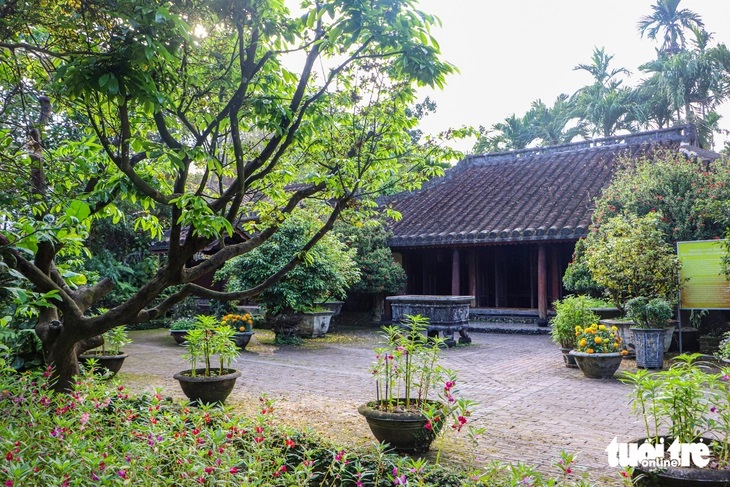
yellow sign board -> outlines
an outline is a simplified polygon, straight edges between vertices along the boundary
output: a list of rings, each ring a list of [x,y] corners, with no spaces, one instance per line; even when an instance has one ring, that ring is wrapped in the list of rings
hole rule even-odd
[[[724,240],[708,240],[705,241],[677,242],[677,248],[678,256],[682,265],[680,274],[683,284],[681,294],[681,309],[730,309],[730,283],[723,272],[722,259],[727,253]]]

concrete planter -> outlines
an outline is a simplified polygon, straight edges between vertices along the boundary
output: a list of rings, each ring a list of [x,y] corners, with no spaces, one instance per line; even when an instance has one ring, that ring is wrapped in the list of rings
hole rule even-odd
[[[248,344],[251,338],[254,333],[252,330],[247,332],[237,332],[233,334],[232,340],[238,348],[243,350]]]
[[[320,337],[324,337],[328,330],[331,319],[333,315],[333,311],[324,311],[320,312],[306,312],[301,314],[301,320],[298,325],[298,335],[302,337],[315,338]]]
[[[224,369],[224,375],[219,375],[203,376],[205,369],[196,369],[196,376],[192,378],[190,369],[174,374],[174,378],[179,382],[184,394],[193,402],[199,404],[214,404],[223,403],[232,391],[237,379],[241,375],[240,371],[233,369]]]
[[[399,452],[413,454],[421,454],[427,452],[435,437],[435,431],[425,428],[427,420],[425,416],[418,411],[406,411],[400,410],[391,412],[378,409],[378,402],[374,401],[362,405],[358,408],[358,412],[365,417],[373,434],[378,441],[385,444]]]
[[[564,360],[566,367],[573,368],[578,368],[578,366],[574,356],[570,354],[572,348],[561,347],[560,349],[563,355]]]
[[[94,360],[96,363],[95,368],[95,372],[103,374],[108,372],[112,376],[116,375],[122,367],[124,361],[129,355],[125,353],[113,354],[92,351],[79,355],[79,359],[87,368]]]
[[[633,335],[631,329],[637,324],[632,321],[609,319],[602,319],[598,322],[605,325],[608,327],[616,326],[618,330],[618,334],[622,341],[621,348],[628,352],[628,357],[633,358],[635,351]]]
[[[611,353],[596,353],[590,354],[583,352],[571,351],[570,354],[574,356],[578,366],[585,376],[589,378],[593,378],[602,379],[611,378],[619,367],[623,357],[619,352]]]

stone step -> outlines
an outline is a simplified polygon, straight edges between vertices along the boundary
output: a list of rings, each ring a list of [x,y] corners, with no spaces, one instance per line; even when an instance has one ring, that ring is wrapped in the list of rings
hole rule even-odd
[[[550,327],[541,327],[537,326],[536,322],[496,322],[474,321],[470,321],[467,328],[469,332],[482,333],[516,334],[539,335],[545,335],[550,333]]]

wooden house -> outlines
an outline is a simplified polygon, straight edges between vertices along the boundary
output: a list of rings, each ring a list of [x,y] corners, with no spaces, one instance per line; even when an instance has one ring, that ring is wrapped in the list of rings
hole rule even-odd
[[[469,156],[447,171],[443,177],[429,182],[421,190],[396,196],[390,203],[403,217],[392,225],[393,234],[389,244],[395,256],[403,265],[408,277],[407,294],[474,295],[473,307],[501,309],[507,308],[533,310],[544,324],[550,304],[563,296],[562,277],[572,257],[576,241],[588,232],[596,198],[609,183],[618,159],[649,152],[659,146],[676,149],[695,156],[709,152],[698,148],[694,129],[691,125],[561,145],[508,152]]]

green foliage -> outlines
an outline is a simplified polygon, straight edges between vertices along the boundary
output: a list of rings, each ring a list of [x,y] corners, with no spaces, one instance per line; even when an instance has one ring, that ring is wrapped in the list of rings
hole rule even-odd
[[[730,159],[724,158],[707,165],[688,159],[681,153],[674,151],[659,151],[632,161],[625,160],[614,175],[611,183],[597,200],[593,220],[598,225],[624,212],[638,216],[657,214],[658,224],[667,242],[714,239],[724,236],[730,224],[730,185]]]
[[[672,245],[666,242],[665,237],[660,227],[661,221],[659,216],[653,213],[642,217],[626,214],[614,217],[602,223],[600,227],[591,232],[586,239],[585,259],[587,265],[596,283],[606,289],[608,294],[618,308],[622,310],[627,300],[639,296],[664,299],[672,303],[677,302],[677,295],[681,285],[679,277],[680,264]]]
[[[599,296],[603,294],[603,289],[593,279],[584,257],[586,241],[585,239],[579,239],[576,243],[572,260],[568,265],[562,280],[566,290],[575,294],[584,295]]]
[[[39,373],[18,375],[3,373],[0,377],[0,408],[3,412],[5,428],[0,443],[4,458],[0,468],[0,476],[7,485],[55,485],[64,479],[88,479],[88,485],[171,485],[187,487],[209,484],[283,487],[297,485],[360,485],[364,487],[385,487],[394,485],[395,478],[417,486],[468,487],[484,486],[503,487],[518,485],[528,476],[536,487],[555,486],[560,479],[567,486],[586,485],[577,474],[565,475],[566,468],[576,470],[574,455],[563,454],[551,469],[554,476],[527,464],[511,465],[495,462],[485,465],[457,465],[439,466],[422,459],[385,453],[382,447],[358,450],[326,440],[309,431],[300,431],[282,426],[273,401],[262,396],[257,414],[249,417],[234,413],[229,408],[189,407],[163,398],[159,392],[137,396],[130,395],[121,384],[96,380],[92,374],[79,377],[72,395],[51,393],[48,378]],[[78,454],[65,456],[69,450]]]
[[[339,238],[351,248],[356,248],[354,259],[360,272],[360,279],[353,284],[350,289],[353,292],[365,294],[397,294],[402,292],[405,287],[407,277],[401,265],[394,260],[392,253],[387,244],[389,232],[381,222],[374,220],[363,225],[349,225],[341,224],[335,230]]]
[[[723,368],[718,374],[708,373],[698,361],[700,354],[686,354],[676,357],[675,362],[670,369],[657,372],[645,370],[625,374],[623,381],[632,386],[630,397],[633,412],[641,418],[648,438],[656,442],[661,434],[666,431],[668,436],[683,443],[694,443],[704,436],[716,439],[710,447],[718,456],[713,462],[713,467],[725,468],[730,460],[730,451],[728,442],[730,438],[730,393],[727,386],[730,368]]]
[[[666,300],[659,298],[655,298],[650,300],[643,296],[639,296],[631,299],[626,302],[625,307],[628,318],[634,321],[639,328],[663,328],[667,326],[667,322],[674,314],[672,308]]]
[[[445,368],[439,363],[443,341],[437,338],[426,337],[426,333],[429,322],[428,318],[418,315],[407,315],[401,326],[384,327],[384,335],[387,340],[387,346],[376,349],[376,361],[371,371],[376,383],[376,401],[368,404],[377,409],[391,412],[404,410],[421,412],[427,419],[426,428],[434,439],[440,435],[442,440],[436,459],[438,464],[443,443],[443,434],[449,430],[461,431],[468,422],[472,409],[478,403],[464,398],[456,398],[459,394],[455,372]],[[475,428],[470,424],[465,428],[470,438],[475,442],[477,436],[483,433],[483,428]]]
[[[197,322],[195,318],[189,317],[182,317],[174,320],[170,325],[170,331],[177,331],[190,330],[196,327]]]
[[[195,328],[188,331],[184,345],[188,349],[184,357],[191,364],[191,376],[195,377],[198,363],[202,360],[204,367],[204,376],[208,377],[212,375],[222,375],[230,365],[231,361],[238,356],[238,351],[232,339],[234,331],[231,327],[220,323],[216,316],[197,315]],[[217,355],[219,359],[219,367],[217,371],[211,367],[211,358]]]
[[[554,342],[565,348],[574,348],[576,335],[576,327],[580,327],[584,328],[598,322],[599,318],[595,313],[591,311],[592,301],[587,296],[568,296],[553,303],[557,315],[551,321],[552,326],[551,333]]]
[[[226,280],[226,288],[230,291],[240,291],[248,289],[269,278],[295,256],[299,256],[302,262],[288,272],[284,278],[261,293],[257,298],[257,302],[264,306],[270,315],[292,312],[301,312],[311,309],[315,303],[323,302],[330,298],[344,298],[347,290],[361,276],[354,261],[355,249],[349,249],[332,234],[325,235],[310,251],[303,255],[299,254],[301,247],[318,228],[318,221],[311,213],[297,212],[282,223],[279,230],[265,243],[246,255],[230,260],[216,275],[217,280]]]
[[[378,196],[418,187],[423,180],[443,172],[444,162],[457,156],[440,137],[417,137],[417,86],[441,87],[454,67],[440,59],[439,46],[429,31],[439,20],[417,9],[417,2],[306,2],[292,13],[281,0],[233,3],[227,1],[154,3],[147,0],[128,0],[96,5],[63,0],[46,5],[36,1],[11,3],[0,15],[0,166],[0,262],[27,278],[21,286],[64,301],[42,311],[40,326],[45,330],[55,318],[63,323],[59,347],[49,347],[52,361],[66,362],[75,343],[124,323],[131,325],[161,317],[185,296],[213,293],[195,286],[196,280],[267,240],[294,210],[317,206],[321,221],[287,255],[309,264],[314,254],[327,254],[332,245],[311,249],[340,217],[362,222],[374,213]],[[143,254],[133,260],[113,241],[120,227],[158,239],[169,235],[168,253],[157,266]],[[249,299],[287,271],[289,262],[237,293],[211,296],[223,300]],[[340,295],[355,276],[339,261],[344,278],[333,287]],[[217,244],[227,249],[191,264],[193,256]],[[75,366],[54,369],[64,376],[57,387],[69,387]],[[85,313],[103,298],[110,310],[104,317]],[[282,306],[299,305],[302,296],[289,296]],[[232,232],[255,238],[233,243]],[[104,276],[112,279],[115,288],[109,293]],[[108,247],[96,244],[108,237]]]

